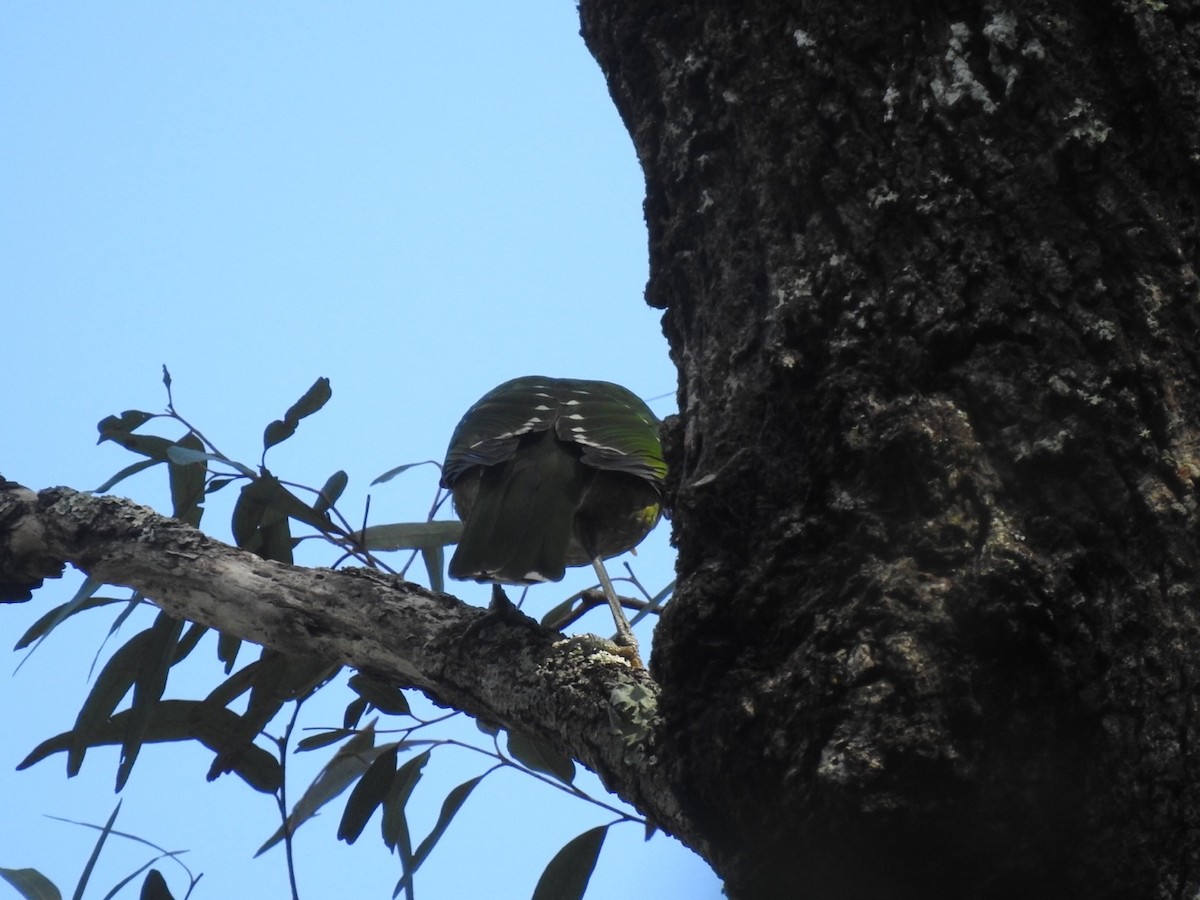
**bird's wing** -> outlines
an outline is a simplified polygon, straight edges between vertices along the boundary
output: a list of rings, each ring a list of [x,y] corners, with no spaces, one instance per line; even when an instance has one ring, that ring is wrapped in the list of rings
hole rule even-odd
[[[658,436],[658,420],[643,401],[635,394],[621,386],[608,382],[561,379],[558,394],[561,409],[554,427],[560,439],[578,444],[583,448],[583,462],[600,469],[628,473],[642,478],[657,487],[662,485],[666,476],[666,466]]]
[[[558,409],[558,402],[552,388],[555,379],[538,376],[526,376],[505,382],[487,393],[466,412],[453,433],[444,463],[441,482],[444,487],[450,487],[462,473],[475,466],[492,466],[513,458],[522,435],[548,429],[554,424]]]

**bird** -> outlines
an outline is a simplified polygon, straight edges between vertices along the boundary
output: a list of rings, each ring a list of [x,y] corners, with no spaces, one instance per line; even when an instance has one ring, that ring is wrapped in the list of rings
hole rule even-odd
[[[464,528],[448,568],[453,579],[493,583],[493,609],[507,602],[501,584],[525,585],[562,580],[566,568],[591,564],[597,573],[617,627],[617,643],[631,649],[636,659],[637,645],[602,561],[636,547],[655,526],[662,515],[667,468],[658,434],[659,420],[636,394],[617,384],[595,380],[527,376],[509,380],[487,392],[465,413],[452,434],[442,469],[441,486],[449,490]]]

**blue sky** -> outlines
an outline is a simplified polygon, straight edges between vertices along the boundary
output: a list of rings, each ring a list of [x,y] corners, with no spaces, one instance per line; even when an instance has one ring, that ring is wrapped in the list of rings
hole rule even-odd
[[[641,178],[631,146],[568,3],[129,3],[10,3],[0,7],[0,272],[8,388],[0,397],[0,473],[30,486],[94,487],[133,459],[111,444],[95,447],[95,422],[124,408],[162,409],[161,365],[172,370],[177,407],[232,457],[254,464],[264,424],[277,417],[320,375],[332,379],[333,400],[269,457],[273,472],[318,487],[337,468],[351,475],[341,507],[357,517],[369,490],[373,522],[422,519],[437,481],[430,466],[371,490],[371,478],[401,463],[441,457],[458,416],[485,390],[517,374],[593,377],[625,383],[664,416],[673,410],[675,378],[656,313],[641,301],[647,271]],[[6,727],[0,746],[0,867],[37,866],[69,891],[88,855],[93,834],[45,815],[103,822],[114,805],[115,749],[92,751],[79,777],[67,780],[58,756],[20,774],[12,768],[40,739],[69,728],[87,689],[89,668],[150,621],[147,613],[102,647],[111,618],[103,613],[66,623],[10,678],[23,654],[10,654],[0,687]],[[206,785],[207,751],[159,745],[142,751],[117,826],[187,854],[201,897],[286,896],[282,851],[249,858],[276,826],[272,801],[229,779]],[[568,838],[613,817],[507,772],[483,782],[417,878],[419,896],[527,898],[544,864]],[[639,829],[628,825],[612,829],[587,897],[719,897],[718,882],[698,858],[664,835],[644,844]],[[301,897],[388,897],[400,873],[371,826],[352,848],[334,840],[340,802],[297,837]],[[410,812],[418,837],[432,824],[446,790],[481,770],[469,753],[437,752]],[[0,638],[9,645],[49,606],[69,598],[79,580],[73,576],[22,606],[0,609]],[[197,697],[218,678],[213,646],[205,643],[167,690],[171,696]],[[671,579],[672,561],[665,525],[648,539],[633,565],[652,590]],[[107,887],[147,858],[140,850],[110,843],[93,884]],[[120,485],[117,492],[165,510],[165,475],[156,469]],[[579,569],[565,583],[532,591],[527,602],[535,615],[592,580]],[[346,694],[306,707],[303,726],[337,725]],[[288,784],[295,798],[326,757],[319,752],[297,758]],[[205,529],[225,539],[232,496],[215,495]],[[469,602],[486,603],[486,587],[456,585]],[[328,565],[335,556],[313,547],[303,561]],[[607,633],[611,626],[599,612],[581,627]],[[183,882],[168,863],[163,870],[178,893]]]

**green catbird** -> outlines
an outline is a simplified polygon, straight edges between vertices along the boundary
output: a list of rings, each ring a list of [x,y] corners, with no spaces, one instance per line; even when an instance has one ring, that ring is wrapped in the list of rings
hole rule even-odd
[[[527,376],[507,381],[487,393],[466,412],[452,435],[442,472],[442,485],[450,490],[464,529],[448,570],[452,578],[500,584],[526,584],[561,580],[567,566],[594,565],[618,624],[618,640],[629,645],[634,640],[601,561],[635,547],[660,519],[666,467],[658,434],[658,420],[640,398],[622,386],[602,381]]]

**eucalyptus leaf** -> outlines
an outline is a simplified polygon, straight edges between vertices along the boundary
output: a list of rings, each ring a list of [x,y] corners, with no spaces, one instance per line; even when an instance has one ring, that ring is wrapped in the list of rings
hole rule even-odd
[[[156,869],[152,869],[147,875],[141,887],[139,900],[174,900],[163,875]]]
[[[107,480],[93,491],[96,493],[105,493],[117,484],[127,478],[139,472],[159,464],[163,461],[155,459],[146,459],[134,463],[122,469]]]
[[[351,689],[381,712],[392,715],[410,715],[409,702],[400,688],[365,673],[356,673],[349,678],[348,684]]]
[[[530,769],[547,774],[566,784],[572,783],[575,773],[575,767],[572,759],[558,751],[542,740],[517,732],[509,731],[507,742],[509,753],[518,761]]]
[[[142,656],[152,644],[154,633],[152,628],[138,633],[117,650],[102,669],[76,717],[74,726],[70,734],[72,738],[68,753],[67,770],[69,777],[78,774],[87,748],[93,743],[93,735],[101,730],[108,722],[114,710],[133,685],[137,677]]]
[[[344,491],[348,483],[348,476],[345,471],[339,470],[329,477],[321,489],[317,499],[312,506],[317,513],[325,513],[334,506]]]
[[[284,823],[258,850],[254,856],[259,856],[283,840],[285,833],[294,833],[305,822],[311,818],[326,804],[346,790],[349,785],[359,778],[384,748],[374,746],[374,721],[339,749],[335,755],[323,768],[298,801]]]
[[[579,835],[566,844],[547,865],[534,891],[532,900],[579,900],[583,897],[606,836],[608,826],[599,826]]]
[[[440,470],[440,464],[433,460],[426,460],[420,462],[401,465],[387,471],[370,482],[370,486],[374,486],[389,481],[398,475],[413,468],[425,465],[432,465],[437,466]]]
[[[423,769],[431,757],[431,752],[426,750],[405,762],[396,773],[384,802],[384,814],[381,824],[382,839],[387,847],[398,852],[401,858],[402,866],[406,871],[411,864],[412,856],[411,840],[405,813],[406,805],[422,775]]]
[[[387,551],[435,548],[457,543],[461,537],[463,525],[460,521],[437,520],[433,521],[383,524],[371,526],[352,535],[367,549],[374,551]]]
[[[73,900],[82,900],[86,887],[102,849],[110,833],[121,806],[119,801],[102,830],[73,892]]]
[[[264,431],[264,452],[294,434],[300,420],[318,411],[330,398],[332,394],[329,379],[323,377],[318,379],[299,400],[289,408],[282,419],[271,422]]]
[[[98,443],[108,440],[113,439],[113,435],[130,433],[146,422],[156,417],[154,414],[138,410],[126,410],[118,416],[109,416],[101,420],[97,425],[97,429],[100,435]]]
[[[296,752],[306,752],[324,747],[342,740],[356,733],[353,729],[341,728],[343,729],[333,729],[324,733],[310,736],[298,741],[295,748]]]
[[[411,860],[404,865],[404,873],[397,885],[393,895],[402,890],[412,894],[412,880],[416,872],[430,854],[458,811],[474,789],[485,776],[481,775],[458,785],[450,791],[443,802],[439,817],[433,828],[412,855]]]
[[[139,754],[150,718],[162,696],[182,630],[184,621],[160,612],[150,631],[151,635],[138,662],[126,733],[123,738],[115,786],[118,792],[124,787]]]
[[[199,453],[203,456],[203,444],[194,433],[190,432],[168,451],[168,467],[173,517],[197,528],[202,517],[207,471],[207,461],[203,459],[180,462],[176,457],[180,454]]]
[[[428,857],[456,814],[466,801],[470,794],[485,776],[480,775],[458,785],[450,791],[443,802],[439,817],[433,828],[417,849],[414,855],[412,867],[406,875],[411,881],[411,875]]]
[[[382,803],[396,773],[398,754],[398,743],[393,743],[379,748],[380,753],[361,776],[347,801],[338,829],[337,838],[351,844],[357,840],[373,813]]]
[[[660,608],[673,593],[677,582],[673,579],[653,597],[650,600],[645,607],[638,611],[636,615],[630,620],[630,625],[633,625]]]
[[[9,868],[0,868],[0,876],[16,890],[24,900],[61,900],[62,894],[54,884],[37,870],[32,868],[13,869]]]
[[[348,729],[352,729],[357,728],[358,724],[362,717],[367,711],[370,705],[366,699],[360,696],[351,701],[345,708],[343,719],[343,728]]]
[[[441,592],[445,590],[444,572],[445,568],[445,554],[442,545],[431,547],[421,547],[420,553],[427,572],[430,588],[435,591]]]
[[[80,612],[108,605],[127,602],[126,598],[104,597],[94,597],[90,595],[102,586],[101,582],[88,579],[72,600],[51,609],[36,620],[19,639],[13,649],[17,650],[22,649],[35,640],[39,639],[50,633],[57,625],[70,616]]]

